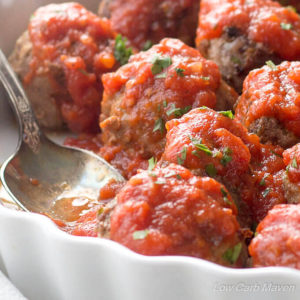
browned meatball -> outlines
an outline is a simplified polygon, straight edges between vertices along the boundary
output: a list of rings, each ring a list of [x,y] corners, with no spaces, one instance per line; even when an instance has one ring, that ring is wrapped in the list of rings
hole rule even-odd
[[[150,255],[185,255],[201,258],[227,266],[240,267],[244,265],[247,257],[245,250],[243,237],[236,219],[236,208],[230,196],[223,196],[227,193],[226,188],[213,179],[206,177],[202,178],[194,176],[191,172],[180,166],[172,164],[165,168],[156,167],[150,171],[141,171],[129,180],[117,195],[117,202],[110,218],[110,239],[118,242],[141,254]],[[100,210],[100,222],[105,212]]]
[[[300,57],[300,18],[294,10],[282,7],[279,3],[268,0],[252,0],[248,1],[240,0],[202,0],[199,16],[199,23],[197,31],[196,45],[200,52],[207,58],[215,61],[219,65],[223,78],[239,92],[241,92],[244,79],[252,69],[262,66],[268,60],[278,63],[283,60],[298,60]]]
[[[100,111],[100,102],[102,98],[102,92],[101,75],[116,68],[119,64],[114,56],[115,34],[111,29],[109,21],[93,14],[77,3],[64,3],[62,4],[52,4],[38,9],[31,18],[28,29],[19,39],[15,49],[10,58],[10,62],[21,79],[32,104],[38,120],[42,126],[53,129],[61,128],[65,123],[73,132],[94,132],[99,131],[98,122]]]
[[[102,16],[110,17],[113,29],[118,32],[127,37],[137,48],[142,49],[151,42],[154,44],[159,42],[162,38],[169,37],[175,37],[190,45],[193,45],[197,26],[199,6],[200,0],[183,0],[179,1],[169,0],[118,0],[104,0],[100,2],[99,11],[99,15]]]
[[[147,51],[132,56],[128,64],[120,68],[117,72],[107,74],[102,77],[104,86],[101,120],[102,138],[104,146],[101,150],[102,156],[120,169],[125,171],[125,176],[130,177],[138,168],[147,166],[147,160],[153,156],[159,159],[165,144],[165,121],[180,117],[194,107],[206,106],[222,110],[231,109],[237,95],[234,90],[221,81],[220,73],[216,64],[203,58],[198,51],[175,39],[165,39]]]
[[[267,66],[253,71],[249,74],[244,83],[243,93],[239,99],[236,109],[236,118],[252,132],[258,135],[262,143],[270,143],[275,145],[279,145],[284,148],[288,148],[294,145],[300,141],[300,108],[299,104],[300,94],[300,62],[284,62],[277,66],[270,62]]]

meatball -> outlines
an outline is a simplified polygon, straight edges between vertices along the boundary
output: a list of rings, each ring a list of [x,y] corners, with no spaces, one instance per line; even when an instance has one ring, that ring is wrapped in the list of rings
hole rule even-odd
[[[109,21],[100,18],[88,11],[80,5],[75,3],[66,3],[62,4],[53,4],[40,8],[32,15],[28,29],[19,39],[10,59],[12,65],[24,84],[25,89],[31,101],[38,120],[44,127],[55,129],[61,128],[64,123],[74,132],[94,132],[99,131],[98,121],[103,88],[101,82],[101,75],[116,68],[118,64],[114,56],[114,47],[116,34],[111,30]]]
[[[132,56],[127,64],[121,67],[117,72],[105,74],[102,78],[104,87],[101,118],[102,139],[104,146],[101,150],[103,157],[119,169],[124,171],[124,176],[129,177],[135,173],[137,168],[144,168],[148,165],[147,160],[153,156],[159,159],[164,148],[165,142],[165,121],[180,117],[192,108],[203,106],[219,109],[230,109],[235,102],[237,96],[234,90],[221,81],[219,70],[216,64],[203,58],[198,51],[175,39],[165,39],[147,51]]]
[[[164,37],[172,37],[177,38],[190,45],[193,45],[197,26],[200,0],[185,0],[181,1],[165,0],[129,0],[125,1],[121,0],[102,0],[99,7],[99,15],[102,16],[110,17],[112,28],[116,31],[129,38],[133,45],[140,49],[147,48],[149,45],[157,43]]]
[[[269,143],[282,146],[284,148],[288,148],[294,145],[300,141],[300,106],[298,102],[300,98],[300,62],[284,62],[277,66],[271,63],[269,65],[253,71],[249,74],[244,83],[243,93],[239,99],[236,109],[236,116],[238,120],[252,132],[258,135],[262,143]]]
[[[214,60],[220,68],[223,78],[239,92],[241,92],[244,79],[252,69],[262,66],[268,59],[278,63],[284,60],[298,60],[300,57],[300,17],[294,10],[282,7],[279,3],[268,0],[252,0],[248,1],[240,0],[202,0],[199,16],[199,23],[197,31],[196,44],[198,49],[206,58]]]
[[[257,136],[249,134],[246,129],[227,112],[216,112],[207,108],[197,108],[184,115],[181,119],[175,119],[167,122],[166,127],[168,131],[166,138],[167,140],[165,149],[159,165],[164,166],[170,163],[176,163],[184,166],[197,175],[210,176],[223,183],[231,193],[239,209],[238,219],[243,226],[251,226],[262,218],[272,206],[278,203],[285,203],[283,192],[281,177],[278,173],[282,171],[284,167],[282,159],[274,150],[283,153],[281,149],[261,145]]]
[[[300,167],[299,169],[300,163],[300,144],[298,144],[293,147],[288,149],[283,152],[283,159],[286,166],[286,171],[283,175],[283,187],[285,192],[285,196],[289,204],[296,204],[300,203]]]
[[[257,226],[257,235],[252,241],[249,247],[249,251],[252,258],[254,267],[279,266],[290,267],[300,269],[300,205],[285,204],[287,205],[278,205],[268,212],[268,214],[261,223]]]
[[[202,178],[194,176],[191,172],[180,166],[172,164],[166,168],[156,167],[150,171],[141,171],[129,180],[125,186],[117,195],[117,203],[111,215],[110,222],[110,239],[118,242],[139,253],[146,255],[183,255],[201,258],[227,266],[243,266],[247,255],[244,251],[244,245],[243,236],[240,232],[240,228],[236,219],[236,208],[230,196],[224,187],[213,179],[206,177]]]

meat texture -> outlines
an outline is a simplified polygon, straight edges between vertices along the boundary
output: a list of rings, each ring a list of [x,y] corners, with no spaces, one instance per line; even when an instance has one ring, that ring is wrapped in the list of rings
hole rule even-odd
[[[125,176],[130,177],[138,167],[144,168],[148,165],[147,161],[152,157],[159,159],[164,148],[165,142],[165,122],[171,119],[180,117],[193,108],[205,106],[222,110],[231,109],[237,98],[235,91],[223,82],[216,64],[203,58],[198,51],[175,39],[165,39],[147,51],[132,56],[128,64],[120,68],[117,72],[107,74],[103,76],[104,91],[100,126],[102,130],[102,139],[104,146],[101,151],[103,157],[120,169],[125,171]]]
[[[270,63],[262,68],[252,71],[246,79],[244,83],[243,93],[239,99],[236,109],[236,116],[238,120],[252,132],[258,135],[262,143],[266,143],[278,145],[284,148],[288,148],[294,145],[300,141],[300,107],[298,102],[300,95],[300,62],[284,62],[278,65]]]
[[[109,21],[102,19],[88,11],[80,5],[75,3],[64,3],[62,4],[52,4],[38,9],[31,17],[28,29],[19,39],[10,58],[10,62],[23,83],[39,122],[42,126],[52,129],[60,129],[65,123],[73,132],[94,132],[99,131],[98,122],[102,92],[101,75],[118,67],[119,63],[114,56],[114,50],[116,34],[111,30]]]
[[[177,38],[190,45],[193,45],[198,21],[199,0],[183,0],[179,1],[167,0],[129,0],[125,1],[121,0],[101,0],[99,7],[99,15],[102,16],[110,17],[113,29],[125,36],[139,49],[147,48],[150,43],[154,44],[159,42],[162,38],[169,37]]]
[[[268,0],[252,0],[248,1],[240,0],[203,0],[201,3],[199,17],[199,23],[197,31],[196,44],[198,49],[206,58],[214,60],[218,65],[224,79],[235,88],[238,92],[242,92],[243,81],[250,71],[263,65],[266,61],[270,60],[277,64],[284,60],[298,60],[300,57],[300,17],[294,10],[288,7],[282,7],[279,3]]]

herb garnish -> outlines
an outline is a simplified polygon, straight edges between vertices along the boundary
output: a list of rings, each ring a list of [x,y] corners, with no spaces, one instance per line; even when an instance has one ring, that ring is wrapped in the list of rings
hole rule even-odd
[[[140,231],[135,231],[133,234],[133,239],[136,240],[145,239],[149,233],[149,230],[138,230]]]
[[[292,163],[291,161],[291,166],[294,168],[298,168],[298,166],[296,158],[293,158]]]
[[[221,191],[223,198],[224,202],[227,204],[232,205],[232,204],[228,197],[228,193],[226,191],[223,187],[221,187]]]
[[[142,50],[142,51],[146,51],[151,48],[153,44],[151,40],[147,40],[144,44]]]
[[[242,248],[242,243],[238,243],[232,248],[227,249],[225,253],[223,255],[223,259],[227,261],[231,264],[234,264],[237,260],[241,252]]]
[[[117,61],[119,61],[121,65],[123,65],[127,63],[130,57],[133,53],[132,48],[130,47],[126,47],[126,44],[127,40],[124,36],[123,38],[122,35],[118,34],[115,40],[114,55]]]
[[[197,139],[190,137],[189,137],[191,141],[196,148],[198,150],[202,151],[207,154],[207,155],[212,156],[213,153],[212,152],[206,145],[202,143],[202,139],[197,140]]]
[[[209,81],[210,79],[210,77],[206,76],[201,76],[200,78],[205,81]]]
[[[191,106],[187,106],[183,108],[176,108],[175,104],[173,103],[172,102],[171,107],[166,113],[168,117],[169,116],[173,114],[174,114],[175,117],[180,117],[184,115],[186,113],[191,109]]]
[[[291,30],[293,27],[293,25],[289,23],[283,23],[283,21],[280,25],[283,30]]]
[[[180,77],[184,77],[184,72],[185,70],[181,68],[175,68],[175,70],[178,76]]]
[[[268,188],[264,190],[262,194],[263,197],[265,198],[269,193],[271,191],[270,188]]]
[[[164,131],[165,127],[165,123],[163,119],[161,118],[160,118],[156,120],[154,125],[153,132],[155,132],[159,130],[162,134]]]
[[[231,119],[234,119],[234,116],[232,111],[230,110],[226,111],[219,111],[218,113],[222,114],[222,115]]]
[[[153,157],[151,157],[148,161],[148,170],[151,171],[154,169],[157,163],[157,159]]]
[[[272,62],[274,61],[269,60],[265,62],[267,63],[266,64],[271,70],[276,71],[277,69],[276,65]]]
[[[161,73],[165,68],[169,67],[172,63],[172,59],[168,56],[164,57],[156,56],[152,62],[153,64],[151,68],[152,74],[155,75]]]
[[[263,177],[259,183],[260,186],[265,186],[266,182],[265,184],[265,180],[270,174],[271,173],[266,173]]]
[[[229,154],[232,154],[232,150],[228,147],[225,147],[223,151],[223,156],[220,162],[221,162],[222,165],[225,166],[231,161],[232,161],[232,156]]]
[[[214,165],[215,164],[209,163],[211,164],[206,165],[205,170],[208,176],[213,177],[217,174],[217,171]]]
[[[180,157],[178,154],[177,157],[178,164],[183,165],[186,159],[187,154],[187,150],[186,146],[184,146],[181,151],[180,153]]]

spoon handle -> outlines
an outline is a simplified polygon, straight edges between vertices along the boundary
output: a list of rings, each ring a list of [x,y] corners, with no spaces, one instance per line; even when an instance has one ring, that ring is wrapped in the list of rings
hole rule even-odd
[[[5,56],[0,48],[0,80],[8,94],[8,98],[16,114],[19,124],[20,138],[19,143],[19,147],[22,140],[28,145],[33,152],[38,152],[40,144],[40,140],[42,135],[38,124],[36,120],[29,101],[20,83]]]

